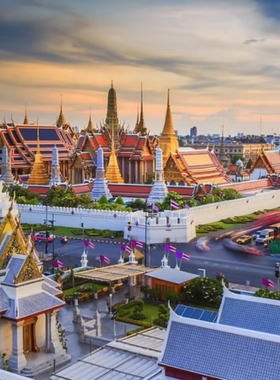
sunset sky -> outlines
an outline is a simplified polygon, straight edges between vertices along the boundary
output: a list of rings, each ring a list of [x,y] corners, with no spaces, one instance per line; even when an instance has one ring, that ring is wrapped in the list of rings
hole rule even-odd
[[[119,119],[133,130],[140,101],[140,87],[143,82],[144,94],[144,113],[146,125],[151,134],[160,133],[164,123],[167,89],[170,88],[174,128],[181,134],[188,134],[191,127],[196,125],[199,133],[221,133],[221,125],[225,125],[225,135],[241,132],[250,134],[269,133],[280,133],[280,1],[273,0],[64,0],[0,0],[0,120],[11,121],[11,114],[17,124],[23,121],[26,102],[30,121],[35,122],[38,116],[40,124],[53,124],[59,112],[61,93],[65,117],[70,124],[81,129],[87,125],[90,107],[94,125],[106,118],[107,95],[112,79],[117,93]]]

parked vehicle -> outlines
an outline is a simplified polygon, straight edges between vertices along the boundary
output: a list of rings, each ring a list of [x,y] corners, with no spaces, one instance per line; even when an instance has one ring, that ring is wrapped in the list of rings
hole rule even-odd
[[[256,238],[256,244],[262,244],[267,243],[272,240],[274,239],[274,230],[272,229],[265,229],[263,230],[262,230],[258,238]]]
[[[236,243],[241,244],[247,244],[251,242],[252,240],[252,236],[248,235],[243,235],[239,237],[236,241]]]
[[[255,241],[260,235],[261,233],[261,230],[259,230],[255,232],[252,236]]]
[[[41,232],[36,233],[33,237],[33,241],[38,242],[52,242],[54,240],[55,236],[53,234],[49,234],[49,236],[47,236],[46,232],[41,231]]]

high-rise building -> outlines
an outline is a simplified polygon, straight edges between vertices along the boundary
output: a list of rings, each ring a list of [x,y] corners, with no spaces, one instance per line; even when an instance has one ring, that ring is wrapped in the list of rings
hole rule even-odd
[[[197,135],[197,127],[195,126],[191,128],[190,129],[190,136],[192,137],[196,137]]]

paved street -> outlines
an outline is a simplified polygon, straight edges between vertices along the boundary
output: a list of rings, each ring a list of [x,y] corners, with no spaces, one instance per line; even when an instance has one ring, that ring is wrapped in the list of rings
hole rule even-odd
[[[254,255],[244,252],[239,252],[231,251],[224,247],[221,240],[216,241],[213,238],[208,244],[210,249],[206,249],[202,251],[197,248],[195,243],[181,244],[177,245],[177,251],[189,253],[192,259],[188,262],[184,261],[182,263],[178,262],[182,270],[188,271],[196,273],[198,268],[206,268],[206,276],[215,276],[215,272],[221,272],[226,275],[229,281],[244,284],[248,279],[251,286],[261,287],[261,281],[262,277],[274,279],[274,266],[278,259],[269,255]],[[60,243],[59,239],[55,240],[55,253],[58,254],[65,267],[79,266],[81,255],[84,249],[82,240],[69,240],[68,244],[64,245]],[[112,264],[116,264],[120,256],[120,244],[115,244],[113,239],[111,244],[95,242],[95,250],[89,249],[88,254],[89,266],[99,266],[99,255],[105,255],[109,257]],[[147,257],[147,262],[156,267],[160,266],[161,260],[164,253],[164,245],[159,245],[155,250],[151,250],[150,257]],[[176,259],[174,253],[169,253],[169,263],[173,268],[176,264]],[[41,248],[38,248],[39,252],[44,250],[45,245],[42,243]],[[45,263],[45,268],[51,265],[51,261]],[[52,244],[50,244],[49,251],[52,252]]]

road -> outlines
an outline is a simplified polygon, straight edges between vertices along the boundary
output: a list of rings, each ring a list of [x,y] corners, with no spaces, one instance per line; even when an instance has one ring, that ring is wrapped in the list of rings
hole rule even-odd
[[[177,244],[177,251],[188,253],[191,257],[190,261],[178,262],[182,270],[197,273],[197,268],[202,268],[206,269],[206,275],[213,278],[217,272],[222,272],[230,282],[244,284],[249,280],[251,286],[262,287],[261,279],[266,278],[275,279],[274,274],[274,270],[275,264],[279,259],[270,255],[261,255],[261,256],[249,254],[245,252],[237,252],[229,250],[223,246],[222,239],[216,241],[213,237],[208,244],[210,249],[199,250],[195,243],[181,244]],[[62,245],[58,239],[56,239],[54,246],[55,253],[58,254],[65,267],[80,266],[80,259],[84,249],[83,242],[79,240],[69,240],[68,244]],[[116,244],[100,243],[95,242],[95,249],[89,249],[88,254],[89,266],[99,266],[99,255],[105,255],[110,258],[112,264],[117,264],[120,254],[120,245]],[[155,250],[151,250],[150,263],[152,266],[159,267],[164,254],[164,247],[160,244]],[[174,253],[169,253],[169,263],[173,268],[176,264],[176,258]],[[39,252],[45,250],[45,244],[42,242],[41,247],[37,246]],[[45,263],[45,269],[53,263],[49,261]],[[49,252],[52,252],[52,244],[49,244]],[[149,256],[146,261],[149,263]]]

